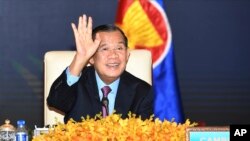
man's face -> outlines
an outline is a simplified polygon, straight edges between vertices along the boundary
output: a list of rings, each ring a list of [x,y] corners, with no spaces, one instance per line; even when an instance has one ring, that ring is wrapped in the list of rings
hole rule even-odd
[[[99,34],[101,41],[98,49],[94,56],[92,57],[90,61],[94,66],[101,79],[107,84],[109,84],[116,80],[122,73],[125,69],[129,56],[129,50],[128,52],[126,45],[125,47],[125,42],[123,39],[123,37],[119,31],[115,31],[111,32],[99,32]]]

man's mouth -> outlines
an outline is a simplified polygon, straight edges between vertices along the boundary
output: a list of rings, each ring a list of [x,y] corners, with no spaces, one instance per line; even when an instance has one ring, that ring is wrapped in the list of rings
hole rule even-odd
[[[119,63],[109,63],[105,65],[108,67],[118,67],[119,65]]]

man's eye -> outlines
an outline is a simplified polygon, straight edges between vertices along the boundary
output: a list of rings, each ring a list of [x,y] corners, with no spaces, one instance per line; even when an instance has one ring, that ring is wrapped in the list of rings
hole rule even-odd
[[[121,51],[125,49],[124,47],[117,47],[116,51],[117,50],[120,50]]]
[[[100,51],[108,51],[108,48],[101,48]]]

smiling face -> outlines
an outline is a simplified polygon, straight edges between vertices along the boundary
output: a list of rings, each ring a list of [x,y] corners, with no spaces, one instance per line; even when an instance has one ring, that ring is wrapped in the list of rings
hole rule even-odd
[[[90,59],[90,63],[94,65],[95,69],[102,80],[103,81],[107,84],[109,84],[116,80],[118,78],[119,78],[123,71],[125,70],[126,66],[129,56],[129,52],[125,44],[124,38],[120,32],[118,31],[109,31],[107,32],[98,32],[99,35],[101,40],[99,47],[96,52],[94,56]]]

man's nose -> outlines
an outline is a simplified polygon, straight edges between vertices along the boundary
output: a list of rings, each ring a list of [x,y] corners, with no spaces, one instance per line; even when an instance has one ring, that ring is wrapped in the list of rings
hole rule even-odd
[[[109,52],[109,57],[116,58],[114,57],[118,57],[118,54],[116,49],[110,49]]]

